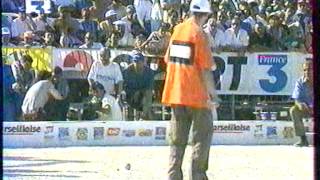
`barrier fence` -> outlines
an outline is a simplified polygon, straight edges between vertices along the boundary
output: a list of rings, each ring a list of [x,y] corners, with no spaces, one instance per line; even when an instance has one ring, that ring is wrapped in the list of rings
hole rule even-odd
[[[93,121],[89,122],[4,122],[3,127],[3,144],[5,148],[30,147],[53,147],[76,146],[95,146],[102,145],[106,146],[121,145],[168,145],[170,127],[168,121],[143,121],[129,122],[115,121],[103,122]],[[294,133],[293,122],[277,121],[213,121],[213,138],[211,143],[214,145],[221,145],[225,144],[232,145],[281,145],[292,144],[298,140]],[[312,123],[304,123],[309,132],[312,128]],[[312,136],[308,134],[309,142],[312,143]]]

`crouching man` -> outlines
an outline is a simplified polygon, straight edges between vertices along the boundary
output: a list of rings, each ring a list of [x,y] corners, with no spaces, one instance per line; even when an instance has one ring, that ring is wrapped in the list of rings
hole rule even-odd
[[[23,119],[27,121],[43,121],[47,120],[46,112],[44,111],[44,107],[47,103],[51,97],[52,97],[57,100],[63,100],[64,98],[58,91],[54,86],[53,82],[53,78],[49,75],[48,76],[45,80],[41,80],[31,86],[29,90],[27,92],[23,101],[22,105]]]
[[[119,121],[123,120],[122,113],[121,109],[117,101],[113,96],[107,93],[106,94],[103,86],[101,83],[94,81],[91,86],[91,90],[93,95],[92,99],[84,106],[86,106],[86,110],[84,112],[84,116],[88,116],[85,114],[92,114],[92,112],[96,112],[98,115],[98,120],[107,121]]]

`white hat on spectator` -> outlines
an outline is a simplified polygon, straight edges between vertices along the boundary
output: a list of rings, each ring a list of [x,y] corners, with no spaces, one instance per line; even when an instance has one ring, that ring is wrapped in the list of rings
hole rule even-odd
[[[207,13],[211,13],[212,11],[211,12],[211,7],[209,1],[207,0],[192,0],[190,4],[190,11],[193,12]]]
[[[116,11],[112,10],[110,10],[106,12],[105,15],[106,18],[114,15],[117,15]]]
[[[2,27],[2,35],[10,35],[11,33],[10,34],[10,29],[7,27]]]

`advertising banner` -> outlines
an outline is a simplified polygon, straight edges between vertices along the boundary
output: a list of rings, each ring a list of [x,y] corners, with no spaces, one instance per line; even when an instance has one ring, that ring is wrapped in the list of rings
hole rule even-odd
[[[98,146],[103,145],[107,146],[120,145],[169,145],[169,136],[170,126],[168,121],[132,121],[134,122],[114,121],[105,122],[97,121],[83,121],[81,122],[4,122],[3,131],[3,142],[5,148],[28,147],[54,147],[77,146]],[[289,121],[213,121],[213,133],[212,144],[217,145],[291,145],[298,141],[299,138],[295,136],[293,123]],[[311,143],[312,137],[307,135]],[[190,134],[189,142],[191,142],[192,135]],[[311,124],[304,124],[307,127]]]
[[[312,54],[307,54],[296,52],[264,52],[246,53],[245,56],[240,57],[235,53],[225,53],[214,54],[214,58],[217,67],[213,72],[217,90],[219,94],[248,95],[291,95],[296,81],[303,74],[302,65],[304,61],[312,59]],[[7,59],[10,61],[17,60],[19,56],[19,52],[27,52],[34,60],[32,66],[37,70],[50,70],[56,66],[61,67],[64,71],[66,78],[71,79],[86,79],[92,63],[100,58],[99,54],[99,50],[93,49],[65,49],[55,48],[51,49],[35,48],[11,48],[3,47],[1,52],[5,55],[9,55]],[[129,55],[130,51],[113,49],[111,52],[111,61],[118,62],[122,70],[129,65]]]
[[[236,54],[230,53],[215,54],[214,59],[217,65],[217,69],[214,74],[216,81],[218,81],[217,86],[218,92],[221,94],[256,95],[291,95],[294,87],[295,81],[303,74],[302,65],[307,59],[311,59],[313,55],[294,52],[286,53],[276,53],[272,52],[268,53],[265,52],[261,53],[248,53],[243,57],[237,57]]]

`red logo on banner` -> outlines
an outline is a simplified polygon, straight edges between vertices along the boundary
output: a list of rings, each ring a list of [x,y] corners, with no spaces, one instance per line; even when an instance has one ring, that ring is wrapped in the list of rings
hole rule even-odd
[[[64,60],[64,61],[63,67],[80,67],[80,70],[88,72],[90,69],[91,65],[93,62],[94,61],[92,56],[88,53],[84,51],[72,51],[71,53],[67,54]]]

